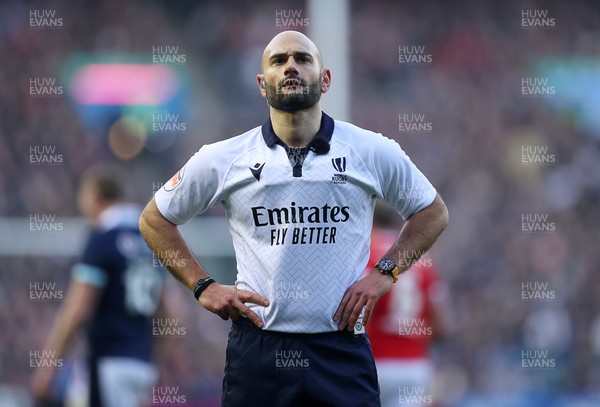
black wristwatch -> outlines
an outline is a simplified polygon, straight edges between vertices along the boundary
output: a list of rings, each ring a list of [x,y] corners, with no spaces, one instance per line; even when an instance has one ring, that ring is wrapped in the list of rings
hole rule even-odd
[[[398,280],[399,271],[397,263],[391,258],[383,257],[374,267],[379,270],[383,275],[384,273],[393,277],[393,283],[396,283]]]
[[[215,280],[209,276],[210,277],[199,279],[194,289],[193,288],[193,293],[196,300],[198,300],[199,297],[204,290],[211,284],[215,282]]]

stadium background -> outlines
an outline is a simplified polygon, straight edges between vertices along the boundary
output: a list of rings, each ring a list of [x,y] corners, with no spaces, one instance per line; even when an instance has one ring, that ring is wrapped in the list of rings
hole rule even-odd
[[[438,367],[436,397],[439,406],[591,406],[600,404],[600,254],[598,248],[600,163],[600,7],[596,1],[421,1],[356,0],[347,2],[348,120],[396,139],[441,192],[451,213],[450,225],[432,252],[450,286],[454,328],[450,338],[435,348],[434,357]],[[131,1],[99,1],[1,2],[0,7],[0,258],[0,406],[29,406],[30,352],[41,348],[60,301],[31,299],[45,290],[55,294],[66,290],[69,270],[76,258],[85,229],[76,207],[75,194],[80,175],[94,164],[109,163],[119,168],[132,198],[142,204],[203,144],[236,135],[265,121],[267,109],[255,86],[262,50],[273,35],[288,28],[310,33],[320,7],[310,10],[305,2]],[[188,292],[173,282],[168,288],[168,304],[186,335],[158,337],[157,353],[162,385],[177,388],[191,406],[218,406],[228,324],[199,308]],[[221,210],[213,210],[186,229],[202,262],[224,281],[233,281],[233,261]],[[554,366],[534,369],[523,368],[532,351]],[[344,13],[325,11],[331,36],[343,21]],[[79,344],[65,361],[65,371],[83,350]],[[411,132],[401,125],[411,117],[423,124]],[[410,51],[421,55],[418,63],[408,63]],[[331,65],[331,56],[324,54],[325,64]]]

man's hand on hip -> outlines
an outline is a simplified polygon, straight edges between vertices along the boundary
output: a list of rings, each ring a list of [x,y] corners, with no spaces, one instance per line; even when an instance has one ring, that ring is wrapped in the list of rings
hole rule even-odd
[[[230,318],[234,321],[237,321],[241,314],[246,317],[257,326],[262,329],[264,322],[252,311],[243,303],[248,302],[267,307],[269,304],[268,300],[258,294],[246,291],[238,290],[233,286],[227,285],[221,285],[217,283],[213,283],[206,288],[201,294],[198,299],[201,305],[206,309],[218,315],[225,320]]]
[[[392,276],[383,274],[376,270],[372,270],[368,275],[354,283],[345,293],[337,310],[333,317],[334,321],[338,321],[338,330],[343,330],[347,328],[348,331],[352,331],[358,319],[363,308],[365,307],[362,323],[364,327],[367,324],[375,304],[390,288],[393,282]]]

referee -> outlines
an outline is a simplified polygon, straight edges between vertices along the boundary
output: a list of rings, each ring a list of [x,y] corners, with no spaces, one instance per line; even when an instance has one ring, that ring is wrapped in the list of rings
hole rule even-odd
[[[204,146],[155,194],[140,218],[140,231],[154,253],[180,253],[181,261],[171,263],[170,272],[190,289],[203,307],[225,319],[234,320],[228,341],[222,399],[222,406],[380,406],[376,369],[364,329],[376,301],[386,293],[404,270],[433,244],[448,223],[447,209],[432,185],[410,160],[397,143],[383,136],[331,118],[321,111],[320,98],[331,86],[331,72],[324,66],[320,52],[312,41],[299,32],[287,31],[276,35],[265,49],[262,58],[262,73],[257,76],[258,88],[269,105],[269,118],[264,124],[236,137]],[[177,227],[217,204],[225,208],[236,254],[237,278],[234,286],[220,285],[194,258]],[[360,279],[369,258],[370,233],[376,198],[385,199],[406,221],[397,240],[375,267],[378,271]]]

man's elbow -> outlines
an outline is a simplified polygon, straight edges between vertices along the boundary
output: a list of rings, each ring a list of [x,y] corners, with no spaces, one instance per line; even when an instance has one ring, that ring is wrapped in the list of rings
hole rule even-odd
[[[141,234],[144,235],[147,231],[149,227],[148,220],[148,207],[146,207],[142,212],[139,219],[138,224],[139,229]]]
[[[139,219],[138,224],[142,236],[146,237],[151,231],[155,229],[176,228],[177,226],[163,216],[159,210],[153,198],[147,205],[142,212]]]
[[[423,217],[427,219],[429,223],[435,224],[440,231],[440,233],[445,229],[448,224],[449,220],[449,213],[447,207],[442,199],[438,193],[430,205],[421,211],[423,213]]]
[[[444,202],[438,194],[436,198],[437,204],[437,215],[442,231],[446,228],[449,222],[449,212],[447,207]]]
[[[154,226],[155,227],[160,222],[161,218],[164,219],[158,210],[158,209],[153,198],[147,205],[142,212],[139,219],[138,224],[140,232],[142,236],[146,236]]]

